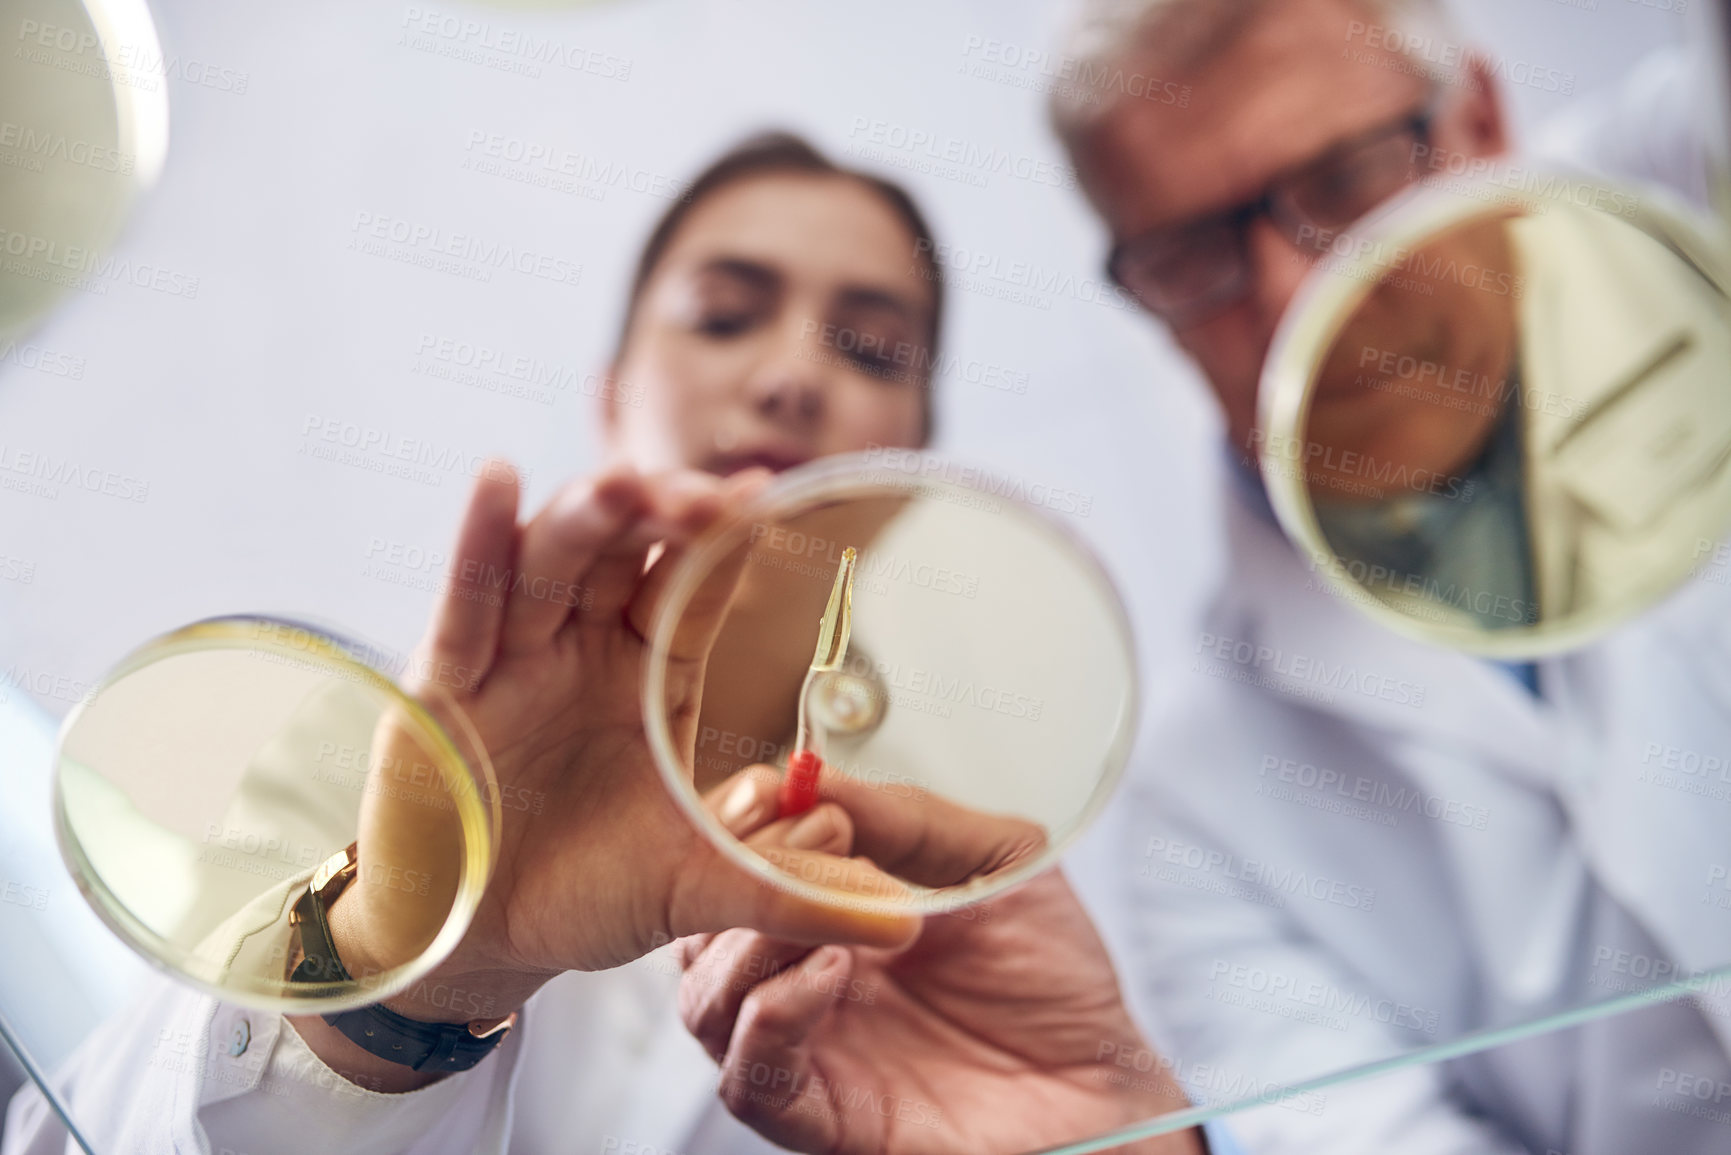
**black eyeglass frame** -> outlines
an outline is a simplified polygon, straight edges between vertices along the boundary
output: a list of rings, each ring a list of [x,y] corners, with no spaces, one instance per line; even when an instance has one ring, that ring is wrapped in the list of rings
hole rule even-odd
[[[1434,100],[1428,100],[1421,108],[1333,145],[1315,157],[1286,168],[1269,180],[1258,196],[1227,209],[1175,225],[1159,226],[1114,245],[1106,260],[1106,272],[1111,281],[1150,312],[1175,324],[1190,324],[1217,314],[1243,298],[1251,283],[1251,261],[1246,240],[1249,226],[1264,213],[1296,243],[1296,225],[1321,229],[1338,227],[1310,220],[1297,206],[1290,189],[1301,181],[1386,138],[1408,133],[1414,138],[1414,148],[1429,148],[1435,115]],[[1223,225],[1233,238],[1238,270],[1218,288],[1198,296],[1193,302],[1174,307],[1159,307],[1132,288],[1121,273],[1125,263],[1137,249],[1145,249],[1150,241]]]

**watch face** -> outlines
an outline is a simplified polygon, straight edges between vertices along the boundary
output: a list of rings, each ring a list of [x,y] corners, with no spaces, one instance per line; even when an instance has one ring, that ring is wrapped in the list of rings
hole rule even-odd
[[[318,631],[269,619],[223,619],[190,626],[129,655],[68,718],[61,737],[56,768],[58,830],[64,857],[98,914],[129,945],[155,964],[236,1003],[311,1012],[373,1002],[407,986],[444,956],[465,929],[484,884],[493,842],[485,756],[463,737],[463,719],[435,688],[412,700],[350,647]],[[369,937],[343,946],[345,976],[316,964],[329,951],[309,950],[298,981],[290,980],[296,939],[317,930],[294,916],[310,886],[320,891],[326,905],[355,903]],[[352,866],[345,848],[359,844]]]
[[[350,845],[321,865],[295,903],[289,917],[291,933],[286,969],[290,983],[334,983],[351,981],[352,977],[345,967],[332,937],[328,919],[329,908],[356,874],[355,844]]]
[[[355,843],[324,860],[313,874],[309,884],[310,892],[316,895],[324,905],[334,902],[356,874],[358,863]]]

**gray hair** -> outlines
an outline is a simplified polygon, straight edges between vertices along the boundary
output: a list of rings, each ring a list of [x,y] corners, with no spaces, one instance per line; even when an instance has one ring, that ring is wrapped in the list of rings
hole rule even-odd
[[[1092,119],[1119,95],[1110,79],[1111,67],[1139,46],[1156,45],[1161,58],[1179,69],[1192,67],[1225,47],[1271,0],[1080,0],[1063,43],[1063,55],[1080,81],[1052,89],[1052,114],[1061,131]],[[1414,73],[1444,84],[1459,83],[1466,49],[1445,0],[1350,0],[1366,11],[1366,18],[1387,31],[1377,41],[1412,60]]]

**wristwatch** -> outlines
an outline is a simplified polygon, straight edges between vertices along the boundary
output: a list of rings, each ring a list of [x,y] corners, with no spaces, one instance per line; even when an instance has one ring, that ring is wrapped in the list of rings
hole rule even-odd
[[[465,1071],[476,1065],[500,1043],[518,1019],[515,1012],[501,1019],[477,1020],[464,1024],[428,1022],[409,1018],[376,1003],[359,1009],[320,1016],[354,1043],[375,1056],[416,1070]],[[322,983],[354,981],[337,952],[327,918],[327,909],[358,874],[357,845],[352,843],[316,868],[307,888],[290,912],[291,942],[287,965],[288,982]]]

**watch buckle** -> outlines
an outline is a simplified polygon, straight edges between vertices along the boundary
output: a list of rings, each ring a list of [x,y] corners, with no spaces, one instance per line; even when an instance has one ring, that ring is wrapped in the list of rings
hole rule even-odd
[[[496,1022],[491,1026],[480,1030],[479,1021],[473,1021],[466,1025],[471,1036],[478,1039],[485,1039],[509,1030],[514,1026],[518,1018],[518,1012],[514,1012]]]

